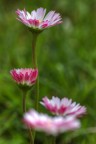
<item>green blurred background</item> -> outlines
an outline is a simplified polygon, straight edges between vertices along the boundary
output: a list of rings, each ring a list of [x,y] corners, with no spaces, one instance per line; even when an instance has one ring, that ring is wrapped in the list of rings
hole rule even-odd
[[[87,106],[87,115],[81,119],[82,126],[79,131],[74,132],[66,134],[63,134],[57,138],[57,144],[96,144],[96,93],[96,0],[17,0],[0,0],[0,144],[27,144],[29,140],[25,128],[23,123],[22,125],[22,104],[21,102],[22,98],[21,93],[14,82],[12,80],[9,71],[14,68],[32,67],[32,59],[31,55],[32,51],[31,47],[32,43],[32,35],[23,24],[16,20],[16,16],[15,12],[18,8],[21,9],[25,8],[29,11],[42,7],[47,8],[47,12],[51,10],[55,10],[61,13],[63,20],[63,24],[48,29],[42,33],[38,40],[37,48],[38,50],[38,60],[40,75],[40,100],[45,96],[57,96],[62,97],[66,96],[83,105]],[[29,92],[27,107],[28,109],[34,105],[34,90]],[[40,133],[36,137],[38,144],[46,142],[43,139],[44,136]],[[46,112],[42,106],[39,106],[39,111],[44,111]]]

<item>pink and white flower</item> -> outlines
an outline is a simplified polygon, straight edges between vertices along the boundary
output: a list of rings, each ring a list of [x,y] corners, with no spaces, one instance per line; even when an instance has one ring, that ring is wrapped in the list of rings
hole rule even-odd
[[[38,10],[34,10],[30,13],[28,12],[24,9],[25,10],[19,10],[19,8],[16,12],[16,13],[18,16],[18,18],[17,19],[30,28],[40,30],[42,30],[49,27],[53,27],[52,26],[60,24],[62,22],[61,19],[62,19],[59,13],[54,12],[56,11],[50,11],[45,17],[46,12],[46,9],[40,8],[36,9]]]
[[[81,104],[76,104],[76,102],[72,102],[72,99],[64,98],[60,100],[58,97],[54,97],[53,95],[52,99],[48,99],[47,97],[44,97],[42,102],[40,102],[41,104],[51,112],[56,115],[60,115],[64,116],[69,115],[73,115],[77,117],[79,117],[86,113],[86,107],[84,106],[79,105]]]
[[[57,116],[59,117],[50,117],[47,115],[39,113],[34,110],[30,110],[29,112],[25,113],[24,118],[24,120],[23,120],[26,125],[33,129],[35,129],[35,130],[44,132],[48,134],[54,135],[54,136],[64,132],[76,129],[80,127],[80,122],[76,119],[74,118],[76,117],[69,116],[65,118],[63,117]]]
[[[38,69],[24,68],[26,69],[20,68],[22,69],[14,69],[10,71],[10,73],[12,77],[15,81],[17,83],[22,85],[31,86],[35,83],[38,75]]]

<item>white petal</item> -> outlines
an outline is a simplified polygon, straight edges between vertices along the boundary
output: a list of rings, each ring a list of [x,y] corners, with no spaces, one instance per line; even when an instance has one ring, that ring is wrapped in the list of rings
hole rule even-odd
[[[42,21],[43,21],[44,15],[45,17],[46,9],[40,8],[38,10],[37,8],[36,19]]]
[[[51,20],[55,12],[56,11],[50,11],[46,16],[44,19],[44,21],[48,20],[49,22]]]
[[[34,9],[31,13],[31,15],[32,19],[36,19],[36,11]]]

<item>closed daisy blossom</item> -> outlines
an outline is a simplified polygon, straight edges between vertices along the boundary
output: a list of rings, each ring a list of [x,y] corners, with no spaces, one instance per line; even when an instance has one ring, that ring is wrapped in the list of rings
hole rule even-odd
[[[54,97],[53,95],[52,99],[49,99],[46,97],[43,98],[42,102],[40,102],[42,105],[52,113],[56,115],[60,115],[64,116],[69,115],[73,115],[77,117],[79,117],[86,113],[86,107],[84,106],[79,105],[81,104],[76,104],[76,102],[72,102],[72,99],[70,99],[66,98],[66,97],[60,100],[58,97]]]
[[[19,8],[16,12],[16,13],[18,17],[17,19],[23,23],[25,25],[32,29],[38,30],[42,30],[49,27],[53,27],[52,26],[60,24],[62,22],[61,19],[62,19],[59,13],[54,12],[56,11],[50,11],[45,17],[46,11],[46,9],[40,8],[36,9],[38,10],[34,10],[30,13],[24,9],[25,10],[19,10]]]
[[[64,132],[76,129],[80,127],[80,122],[78,120],[71,116],[65,117],[67,118],[61,117],[50,117],[47,115],[39,113],[34,110],[30,110],[29,112],[25,113],[24,118],[24,120],[23,120],[26,125],[29,126],[31,127],[29,128],[35,129],[35,130],[44,132],[51,135],[55,135],[54,136]]]
[[[10,73],[13,79],[16,83],[21,85],[32,86],[36,81],[38,74],[38,69],[24,68],[25,69],[22,68],[20,69],[14,69],[10,71]]]

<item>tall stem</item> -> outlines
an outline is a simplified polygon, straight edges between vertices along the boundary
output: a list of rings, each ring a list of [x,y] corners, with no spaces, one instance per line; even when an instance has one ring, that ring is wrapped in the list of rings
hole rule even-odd
[[[23,93],[22,103],[23,109],[23,113],[27,112],[26,111],[26,99],[27,91],[22,91]],[[34,139],[32,134],[31,129],[29,126],[28,129],[30,140],[30,144],[34,144]]]
[[[54,137],[52,137],[52,144],[56,144],[56,138]]]
[[[36,47],[37,39],[39,34],[37,33],[33,33],[32,46],[32,60],[33,66],[34,68],[38,68],[37,61],[37,52]],[[36,82],[36,96],[35,105],[35,109],[38,110],[38,106],[39,96],[39,74]]]
[[[32,59],[33,67],[35,68],[39,67],[37,65],[37,56],[36,49],[36,45],[38,34],[37,33],[33,33],[32,44]]]
[[[23,112],[24,114],[26,111],[26,98],[27,92],[26,91],[22,91],[23,95],[22,100]]]

